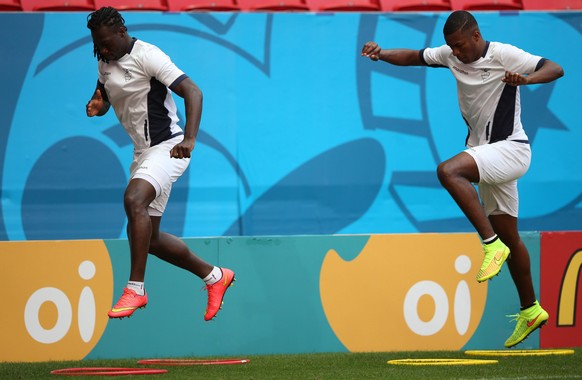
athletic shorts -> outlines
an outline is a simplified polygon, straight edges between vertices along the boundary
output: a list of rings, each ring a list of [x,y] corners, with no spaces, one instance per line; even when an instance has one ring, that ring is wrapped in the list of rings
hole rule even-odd
[[[517,185],[517,180],[525,174],[529,168],[531,160],[530,144],[512,141],[501,141],[491,144],[486,144],[464,150],[473,157],[478,167],[480,179],[478,185],[479,193],[486,215],[508,214],[517,218],[519,201]]]
[[[149,182],[156,189],[156,197],[150,204],[148,208],[148,212],[150,216],[162,216],[168,201],[173,183],[182,175],[189,165],[190,158],[177,159],[170,157],[170,151],[174,146],[182,141],[184,136],[180,135],[149,148],[140,155],[134,158],[130,168],[130,180],[140,178]]]

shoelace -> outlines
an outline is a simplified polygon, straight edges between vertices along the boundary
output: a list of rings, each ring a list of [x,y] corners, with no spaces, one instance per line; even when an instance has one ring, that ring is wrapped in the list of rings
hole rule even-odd
[[[211,285],[207,284],[202,287],[201,290],[202,291],[206,290],[206,291],[210,292],[214,285],[217,284],[218,284],[218,282],[216,283]]]
[[[212,289],[214,285],[220,284],[224,279],[224,277],[223,277],[215,283],[210,285],[211,284],[207,284],[202,287],[200,291],[205,290],[211,291],[209,290]]]
[[[519,314],[507,315],[505,316],[512,319],[509,320],[509,322],[519,321],[521,319],[526,319],[526,318],[522,316],[522,315],[518,313]]]
[[[137,295],[136,293],[132,293],[126,290],[124,290],[124,292],[122,296],[120,298],[116,306],[120,306],[123,307],[127,306],[131,303],[132,299],[136,297]]]

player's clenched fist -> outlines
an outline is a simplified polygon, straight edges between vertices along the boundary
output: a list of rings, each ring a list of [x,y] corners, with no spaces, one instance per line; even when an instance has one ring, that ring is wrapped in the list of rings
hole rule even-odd
[[[502,78],[502,81],[510,85],[515,86],[524,85],[528,84],[528,80],[527,76],[521,75],[518,73],[514,73],[506,70],[504,78]]]
[[[371,41],[364,44],[364,45],[362,49],[361,55],[365,57],[367,57],[374,61],[378,61],[381,49],[381,47],[375,42]]]

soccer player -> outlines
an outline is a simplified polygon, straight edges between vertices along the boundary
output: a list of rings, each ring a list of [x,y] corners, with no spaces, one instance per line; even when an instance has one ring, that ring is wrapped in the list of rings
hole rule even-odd
[[[98,81],[93,96],[86,106],[87,117],[103,116],[112,105],[117,117],[134,143],[134,158],[130,168],[130,178],[124,196],[124,206],[128,221],[127,231],[131,257],[131,268],[128,282],[119,300],[108,313],[110,318],[130,317],[136,309],[146,306],[148,299],[144,284],[145,271],[148,253],[152,253],[164,261],[189,271],[202,279],[208,292],[208,303],[204,317],[206,321],[213,319],[221,307],[225,292],[234,280],[233,270],[210,265],[194,254],[181,239],[160,231],[160,221],[168,201],[172,185],[188,167],[199,127],[202,109],[202,93],[195,83],[182,71],[158,47],[132,37],[128,33],[124,18],[113,7],[104,7],[88,15],[87,26],[90,30],[94,46],[94,54],[98,61]],[[178,126],[177,109],[172,96],[172,91],[184,99],[186,118],[184,131]]]
[[[531,275],[529,254],[518,233],[518,200],[517,181],[530,167],[531,153],[529,142],[520,119],[520,97],[519,86],[551,82],[563,76],[563,69],[557,64],[544,58],[530,54],[512,45],[484,40],[474,16],[467,11],[455,11],[449,15],[443,29],[446,44],[438,47],[419,50],[403,49],[383,49],[375,42],[366,42],[360,54],[374,61],[380,60],[394,65],[407,66],[448,67],[457,82],[458,100],[462,116],[468,128],[466,144],[467,149],[438,165],[437,174],[442,186],[447,190],[479,234],[483,242],[484,258],[477,276],[477,282],[483,282],[497,275],[506,259],[520,299],[521,309],[515,317],[517,322],[514,332],[505,342],[505,347],[511,347],[521,342],[531,333],[546,322],[549,316],[536,299]],[[478,184],[479,196],[472,184]]]

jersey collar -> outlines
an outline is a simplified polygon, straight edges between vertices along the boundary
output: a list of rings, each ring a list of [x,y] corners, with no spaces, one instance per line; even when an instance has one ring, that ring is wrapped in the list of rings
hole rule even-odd
[[[132,36],[132,41],[130,45],[129,50],[127,54],[131,54],[131,52],[137,40],[137,38],[133,37]]]
[[[484,58],[485,58],[487,52],[489,47],[490,43],[489,41],[486,41],[486,44],[482,53],[481,57]]]

